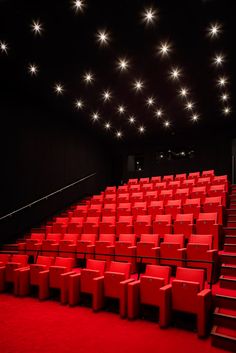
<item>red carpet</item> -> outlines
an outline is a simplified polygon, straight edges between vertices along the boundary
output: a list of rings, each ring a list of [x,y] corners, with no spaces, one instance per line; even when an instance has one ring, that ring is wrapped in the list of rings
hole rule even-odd
[[[142,320],[135,321],[121,320],[117,314],[102,312],[95,314],[88,308],[80,307],[71,308],[67,306],[63,306],[55,301],[40,302],[36,299],[30,298],[16,298],[11,295],[0,294],[0,353],[77,353],[145,353],[174,353],[184,352],[193,353],[223,353],[227,351],[212,347],[210,339],[202,340],[198,339],[196,333],[191,332],[181,329],[171,328],[164,330],[160,330],[158,324]]]

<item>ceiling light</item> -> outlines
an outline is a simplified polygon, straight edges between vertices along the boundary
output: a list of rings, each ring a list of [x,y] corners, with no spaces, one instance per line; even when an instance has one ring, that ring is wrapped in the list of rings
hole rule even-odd
[[[84,107],[84,103],[81,99],[77,99],[79,100],[76,100],[75,105],[77,109],[82,109]]]
[[[221,95],[221,100],[223,101],[227,101],[229,99],[229,95],[226,93],[225,93]]]
[[[163,115],[163,111],[161,109],[157,109],[155,113],[155,115],[158,119],[159,118]]]
[[[218,55],[216,55],[213,59],[213,63],[217,66],[218,66],[222,65],[225,60],[225,59],[224,55],[220,54]]]
[[[130,66],[129,61],[125,58],[119,58],[117,62],[117,66],[120,71],[126,71],[129,67]]]
[[[8,48],[8,44],[5,42],[4,41],[0,41],[0,48],[1,52],[2,52],[7,54]]]
[[[170,126],[170,122],[169,121],[165,121],[164,124],[165,127],[169,127]]]
[[[125,111],[125,107],[123,105],[119,105],[121,106],[118,106],[117,111],[118,109],[118,113],[123,114]]]
[[[76,12],[80,11],[82,12],[85,6],[85,4],[83,0],[76,0],[74,1],[73,2],[73,6]]]
[[[110,100],[112,96],[110,91],[108,90],[107,90],[102,93],[102,97],[105,103],[106,102]]]
[[[104,30],[100,30],[102,31],[98,31],[96,35],[97,39],[97,40],[99,43],[99,44],[104,46],[107,45],[110,40],[108,32]]]
[[[85,83],[90,84],[94,81],[94,75],[90,72],[88,72],[84,74],[83,78],[85,82]]]
[[[140,133],[144,133],[145,129],[144,126],[140,126],[138,130],[139,130]]]
[[[94,121],[96,121],[100,119],[99,113],[98,112],[94,112],[92,115],[93,122]]]
[[[208,29],[208,33],[211,38],[215,38],[218,37],[218,36],[221,31],[221,25],[217,23],[213,24],[212,23]]]
[[[41,34],[41,33],[43,29],[42,24],[38,21],[33,21],[31,26],[32,30],[34,33],[35,34]]]
[[[226,77],[223,76],[219,78],[218,81],[218,85],[222,87],[226,85],[228,81]]]
[[[108,121],[105,125],[105,129],[109,130],[111,127],[110,121],[109,123]]]
[[[142,90],[144,88],[144,84],[143,81],[139,80],[136,80],[133,85],[134,88],[137,92]]]
[[[147,97],[146,103],[149,107],[153,106],[155,103],[155,99],[153,97],[149,97],[148,99]]]
[[[56,84],[54,88],[55,92],[59,95],[62,95],[64,91],[64,89],[63,85],[59,84]]]
[[[121,131],[117,131],[116,133],[116,137],[119,138],[123,137],[122,136],[122,132]]]
[[[180,96],[185,97],[189,94],[189,92],[187,88],[182,87],[179,92]]]
[[[188,110],[192,110],[194,106],[194,103],[190,101],[186,103],[185,108]]]
[[[153,24],[157,18],[158,17],[157,14],[157,10],[152,8],[147,8],[143,11],[142,16],[143,22],[144,22],[149,25],[149,24]]]
[[[162,42],[158,48],[158,51],[161,56],[168,56],[171,50],[171,45],[167,42]]]
[[[134,116],[130,116],[129,119],[130,124],[134,124],[136,119],[135,118]]]
[[[172,68],[171,72],[170,70],[170,75],[173,80],[175,80],[179,79],[179,78],[181,75],[181,70],[178,68]]]
[[[199,115],[197,114],[193,114],[191,118],[191,120],[195,122],[198,121],[199,117]]]
[[[28,67],[28,71],[32,76],[37,75],[38,71],[38,67],[36,65],[32,64],[31,63]]]
[[[227,106],[227,108],[226,106],[223,110],[223,112],[225,115],[229,115],[231,111],[231,108]]]

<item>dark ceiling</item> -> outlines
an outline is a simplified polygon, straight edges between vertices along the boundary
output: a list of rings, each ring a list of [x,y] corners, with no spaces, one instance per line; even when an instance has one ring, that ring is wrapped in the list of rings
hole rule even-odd
[[[233,94],[235,64],[234,41],[235,26],[233,7],[234,0],[203,0],[179,1],[161,0],[157,1],[131,0],[84,0],[84,11],[75,11],[74,2],[69,0],[28,0],[22,1],[0,0],[0,42],[8,45],[7,54],[4,50],[0,51],[0,80],[1,100],[8,104],[25,106],[30,105],[40,109],[49,109],[55,116],[60,115],[69,122],[80,121],[95,131],[112,139],[116,138],[117,131],[122,131],[122,141],[144,140],[149,138],[171,134],[202,134],[203,132],[226,131],[234,135],[235,121]],[[159,13],[153,24],[148,25],[141,20],[145,9],[151,8]],[[96,35],[99,31],[105,29],[110,37],[109,45],[99,45]],[[158,55],[158,47],[165,41],[171,43],[171,51],[168,57]],[[211,38],[206,30],[214,23],[218,23],[222,30],[216,38]],[[121,72],[117,67],[117,60],[124,57],[129,60],[130,66],[126,72]],[[171,80],[169,71],[174,67],[180,67],[182,75],[179,80]],[[33,33],[31,25],[34,21],[39,21],[43,29],[41,35]],[[83,79],[84,75],[88,70],[94,74],[95,79],[92,84],[86,84]],[[222,53],[226,60],[218,67],[213,64],[213,57]],[[228,82],[224,89],[217,85],[217,79],[222,76],[227,76]],[[180,87],[188,87],[190,94],[187,100],[179,95]],[[133,86],[134,82],[139,79],[143,81],[144,87],[140,92],[136,92]],[[104,102],[101,94],[106,90],[110,90],[112,97],[110,101]],[[28,70],[30,64],[35,64],[39,70],[37,75],[31,75]],[[63,84],[64,94],[57,94],[54,89],[57,83]],[[220,98],[224,91],[229,94],[229,101],[224,104]],[[188,111],[185,106],[188,100],[195,102],[193,110]],[[126,109],[125,114],[119,114],[116,109],[120,105],[124,105]],[[146,102],[149,97],[155,97],[155,104],[149,107]],[[84,104],[83,109],[77,109],[75,103],[80,98]],[[93,121],[93,112],[99,112],[99,121]],[[224,114],[223,109],[227,106],[231,108],[230,114]],[[161,109],[164,114],[160,117],[156,117],[155,112]],[[135,124],[130,122],[130,116],[135,116]],[[199,117],[197,121],[192,120],[194,113]],[[144,133],[140,132],[140,126],[144,126]],[[171,126],[164,126],[168,120]]]

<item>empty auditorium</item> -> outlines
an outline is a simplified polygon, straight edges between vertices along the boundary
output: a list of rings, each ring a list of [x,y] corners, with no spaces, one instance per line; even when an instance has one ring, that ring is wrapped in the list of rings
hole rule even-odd
[[[0,353],[7,353],[219,353],[236,352],[236,173],[235,64],[236,60],[234,37],[236,30],[234,0],[29,0],[0,0],[0,95],[1,139],[0,276]]]

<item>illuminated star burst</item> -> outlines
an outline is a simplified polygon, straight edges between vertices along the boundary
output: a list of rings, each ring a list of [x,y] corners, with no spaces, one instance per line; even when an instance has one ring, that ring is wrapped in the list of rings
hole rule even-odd
[[[76,12],[83,12],[84,9],[86,5],[85,4],[83,0],[77,0],[73,1],[73,8],[74,8]]]
[[[98,42],[101,46],[105,46],[108,45],[109,41],[110,41],[110,37],[109,33],[105,30],[101,30],[97,32],[96,37]]]
[[[129,60],[128,60],[125,58],[119,58],[117,62],[117,68],[121,71],[125,71],[129,68],[130,64],[129,65]]]
[[[110,101],[112,97],[111,92],[108,90],[107,90],[102,93],[102,97],[104,102]]]
[[[64,91],[64,88],[62,84],[58,83],[59,84],[56,84],[54,88],[55,92],[59,95],[62,95]]]
[[[214,23],[216,24],[211,24],[208,29],[207,32],[208,30],[208,35],[212,38],[217,38],[222,31],[222,26],[218,23]]]
[[[158,48],[158,52],[160,55],[164,57],[164,56],[168,56],[171,51],[171,45],[167,42],[162,42]]]
[[[133,87],[136,91],[137,92],[142,91],[142,90],[144,87],[144,82],[141,80],[136,80],[133,85]]]
[[[40,36],[41,32],[42,34],[43,28],[42,24],[38,21],[33,21],[31,26],[32,30],[34,33],[35,34],[37,35],[38,33]]]
[[[91,84],[94,80],[95,79],[93,74],[90,72],[88,72],[84,74],[83,79],[86,84]]]
[[[224,55],[220,54],[216,55],[213,59],[213,61],[214,65],[219,66],[220,66],[224,63],[225,59]]]
[[[154,24],[155,20],[156,21],[158,17],[158,13],[157,9],[154,9],[150,7],[151,8],[147,8],[143,11],[142,16],[142,20],[145,24],[150,25],[150,24]]]
[[[126,110],[124,106],[123,105],[119,105],[121,106],[118,106],[117,110],[119,114],[124,114],[125,110]]]
[[[7,54],[8,50],[8,44],[6,42],[2,41],[0,41],[0,48],[1,52]]]
[[[80,110],[84,107],[84,103],[82,99],[77,99],[79,100],[76,100],[75,104],[76,108]]]
[[[28,67],[28,71],[32,76],[36,76],[37,75],[39,70],[37,66],[34,64],[30,64]]]
[[[181,70],[178,68],[172,68],[170,72],[170,77],[174,80],[178,80],[180,78],[181,74]]]

